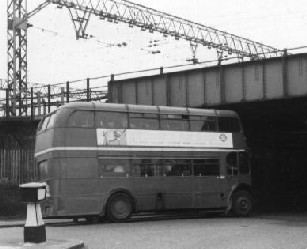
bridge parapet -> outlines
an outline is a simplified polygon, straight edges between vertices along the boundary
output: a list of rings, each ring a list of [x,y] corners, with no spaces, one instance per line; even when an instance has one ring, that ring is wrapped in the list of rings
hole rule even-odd
[[[289,55],[285,53],[284,56],[266,59],[200,68],[177,72],[173,72],[150,76],[140,77],[121,80],[109,81],[109,102],[136,104],[202,107],[206,107],[226,105],[244,102],[255,102],[282,99],[305,97],[307,96],[307,53]]]

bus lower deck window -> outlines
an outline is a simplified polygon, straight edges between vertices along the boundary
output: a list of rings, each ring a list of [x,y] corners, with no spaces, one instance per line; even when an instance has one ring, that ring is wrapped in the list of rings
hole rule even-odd
[[[125,159],[99,159],[99,176],[100,178],[105,177],[125,177],[129,176],[130,171],[129,166],[129,160]]]
[[[195,159],[197,160],[193,160],[194,171],[194,175],[197,176],[219,176],[220,174],[220,167],[219,160],[217,159]]]

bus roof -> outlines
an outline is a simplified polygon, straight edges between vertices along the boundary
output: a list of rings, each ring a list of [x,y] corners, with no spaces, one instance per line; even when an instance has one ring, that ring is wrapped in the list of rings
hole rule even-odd
[[[103,111],[126,112],[142,113],[163,114],[176,114],[189,115],[210,116],[238,116],[235,111],[227,110],[204,109],[198,108],[177,107],[169,106],[157,106],[141,105],[125,104],[111,103],[89,102],[74,102],[63,105],[60,109],[68,108],[72,109],[85,110],[99,110]]]

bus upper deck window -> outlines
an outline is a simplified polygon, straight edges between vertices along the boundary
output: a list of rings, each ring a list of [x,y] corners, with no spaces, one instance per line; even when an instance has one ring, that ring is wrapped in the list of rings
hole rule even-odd
[[[189,121],[190,120],[186,119],[186,115],[174,114],[161,114],[160,117],[161,130],[189,130]]]
[[[193,116],[192,116],[190,118],[191,131],[216,131],[216,118],[214,117]]]
[[[159,123],[158,116],[157,114],[145,113],[130,113],[129,116],[129,122],[130,128],[135,129],[148,129],[155,130],[159,129]]]
[[[96,114],[95,119],[96,127],[99,128],[119,129],[126,129],[128,125],[128,122],[127,113],[119,112],[113,112],[101,111],[97,111]]]
[[[93,128],[94,126],[94,113],[89,111],[75,111],[70,115],[68,123],[69,127],[84,128]]]
[[[219,131],[224,132],[240,132],[240,123],[238,119],[234,117],[219,117],[218,119],[218,123]]]

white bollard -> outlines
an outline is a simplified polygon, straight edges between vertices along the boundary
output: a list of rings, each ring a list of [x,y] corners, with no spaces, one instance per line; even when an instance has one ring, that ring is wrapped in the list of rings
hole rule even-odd
[[[46,198],[46,183],[36,183],[33,182],[20,185],[20,189],[22,201],[27,203],[27,217],[26,222],[24,228],[24,242],[28,242],[37,243],[46,242],[46,230],[45,225],[42,218],[41,205],[38,203]]]

